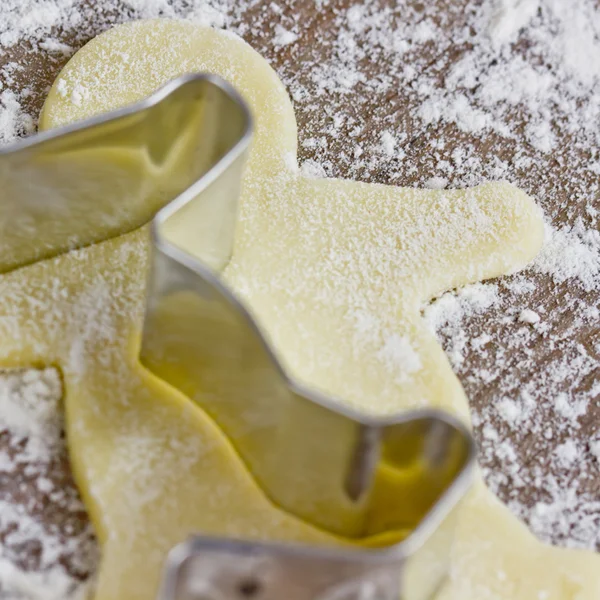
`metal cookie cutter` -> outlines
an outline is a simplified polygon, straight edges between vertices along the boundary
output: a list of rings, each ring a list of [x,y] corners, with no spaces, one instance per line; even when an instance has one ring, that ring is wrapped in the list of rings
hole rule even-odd
[[[266,495],[281,508],[328,533],[340,544],[327,548],[208,538],[199,535],[171,551],[166,567],[159,600],[225,600],[233,599],[342,600],[363,598],[425,600],[439,587],[447,568],[457,504],[468,487],[474,463],[474,443],[468,431],[452,417],[439,411],[423,410],[385,418],[367,417],[291,380],[249,311],[218,276],[231,259],[243,166],[251,137],[252,120],[244,101],[223,79],[209,75],[188,75],[176,79],[142,102],[56,131],[40,134],[0,151],[0,178],[3,196],[0,223],[0,270],[6,271],[130,231],[150,221],[154,243],[140,356],[145,366],[186,394],[209,414],[229,440]]]

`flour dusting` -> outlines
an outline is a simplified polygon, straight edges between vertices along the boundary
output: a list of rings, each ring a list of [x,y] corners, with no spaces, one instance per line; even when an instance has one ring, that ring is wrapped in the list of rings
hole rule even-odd
[[[8,371],[0,372],[0,439],[10,440],[0,451],[0,493],[0,530],[3,534],[0,546],[0,597],[12,600],[78,600],[86,597],[90,586],[89,575],[95,571],[98,557],[94,536],[89,525],[82,528],[78,519],[84,509],[73,486],[56,476],[57,468],[66,455],[61,406],[62,386],[57,370],[50,368],[42,370]],[[58,520],[42,521],[39,516],[53,508],[63,516]],[[22,494],[27,494],[28,501],[23,503]],[[12,485],[6,485],[10,478]]]
[[[445,294],[422,309],[426,321],[442,342],[471,402],[486,482],[541,539],[575,548],[600,548],[600,435],[598,429],[600,390],[600,234],[600,60],[600,10],[595,0],[496,0],[422,3],[366,1],[351,3],[318,0],[308,19],[291,0],[258,2],[226,0],[99,0],[93,4],[76,0],[3,0],[0,6],[0,47],[7,57],[0,61],[0,144],[32,133],[48,79],[31,66],[41,61],[53,76],[80,44],[114,24],[136,18],[181,17],[240,34],[269,59],[288,88],[298,115],[301,171],[313,177],[336,176],[435,189],[471,186],[488,179],[508,179],[536,197],[548,219],[546,246],[528,272]],[[0,596],[51,600],[85,593],[84,575],[92,572],[97,550],[90,530],[48,533],[37,516],[0,490],[0,534],[16,524],[16,533],[0,544]],[[0,453],[0,477],[13,477],[16,465],[25,464],[27,485],[71,515],[83,510],[72,488],[56,489],[48,466],[64,449],[59,418],[60,380],[53,369],[1,375],[0,380],[0,436],[10,436],[10,451]],[[349,316],[356,322],[356,343],[376,343],[380,360],[401,378],[421,368],[402,336],[383,330],[375,315],[366,310]],[[32,540],[42,547],[40,564],[30,564],[19,549]],[[82,105],[96,90],[76,86],[65,91],[74,105]],[[79,320],[90,310],[101,315],[91,296],[81,301]],[[84,342],[73,348],[70,369],[80,369]],[[88,323],[85,336],[105,336],[104,323]],[[82,556],[67,574],[58,557]],[[45,308],[40,318],[53,318]]]

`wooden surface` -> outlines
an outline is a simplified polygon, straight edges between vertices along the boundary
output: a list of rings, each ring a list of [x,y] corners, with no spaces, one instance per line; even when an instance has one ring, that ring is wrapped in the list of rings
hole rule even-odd
[[[428,178],[440,175],[440,163],[453,161],[453,152],[460,147],[479,159],[471,178],[462,170],[448,174],[449,184],[462,185],[497,176],[499,159],[505,165],[503,175],[537,198],[555,226],[574,223],[579,218],[591,228],[594,224],[586,207],[592,203],[599,210],[598,176],[586,168],[595,150],[564,133],[553,153],[541,153],[523,138],[509,140],[491,131],[482,136],[465,133],[453,124],[427,126],[416,116],[422,97],[416,90],[422,77],[437,79],[442,87],[453,65],[470,50],[472,41],[464,35],[466,19],[478,3],[467,0],[403,3],[405,24],[416,27],[423,19],[431,19],[441,27],[444,34],[404,54],[401,62],[414,68],[412,83],[379,89],[372,82],[398,72],[398,58],[382,51],[370,52],[368,47],[360,61],[367,80],[344,90],[318,90],[314,75],[316,66],[338,60],[339,16],[352,2],[348,0],[329,1],[320,11],[309,1],[280,3],[276,21],[298,32],[298,39],[288,46],[276,47],[272,43],[275,19],[270,0],[264,0],[241,12],[239,22],[246,23],[244,38],[273,64],[294,96],[300,139],[300,161],[316,160],[328,175],[400,185],[422,185]],[[515,301],[510,289],[511,277],[498,282],[502,301],[481,314],[464,319],[466,340],[478,338],[485,331],[490,337],[483,350],[466,344],[458,373],[478,419],[475,433],[484,450],[481,459],[503,500],[529,506],[553,499],[543,483],[552,470],[552,453],[569,436],[576,435],[583,452],[581,460],[556,477],[562,486],[577,488],[576,497],[600,500],[600,469],[588,446],[597,431],[600,418],[600,393],[596,392],[576,430],[555,428],[551,439],[528,430],[513,430],[489,409],[501,397],[518,397],[521,386],[533,380],[549,401],[539,402],[535,418],[551,427],[556,418],[552,397],[563,391],[570,400],[589,392],[600,379],[600,330],[597,319],[581,319],[582,307],[598,306],[600,299],[599,289],[585,291],[568,280],[558,285],[549,276],[531,272],[526,278],[536,284],[533,290],[519,297],[519,306],[536,307],[548,328],[540,331],[517,322]],[[46,90],[67,58],[42,52],[26,42],[0,56],[0,65],[16,61],[23,68],[6,84],[14,89],[31,88],[28,111],[38,113]],[[85,523],[85,515],[58,507],[23,476],[9,478],[0,474],[0,499],[11,486],[20,486],[20,497],[47,526],[62,528],[66,538]],[[518,456],[520,486],[497,453],[490,450],[484,432],[490,423],[502,438],[510,440]],[[56,32],[56,36],[75,48],[106,28],[119,11],[92,19],[78,32]],[[75,494],[66,454],[46,474],[56,484]],[[595,366],[578,372],[570,369],[564,377],[551,377],[561,363],[583,351]],[[399,138],[404,157],[383,155],[376,148],[383,130],[392,130]],[[35,569],[36,549],[34,544],[18,553],[14,560],[25,568]],[[569,543],[570,526],[551,535],[555,543]],[[67,555],[59,559],[77,574],[77,562]],[[525,128],[524,115],[516,108],[512,117]],[[522,40],[511,51],[527,53],[527,42]],[[9,448],[7,433],[0,434],[0,450]],[[347,118],[346,124],[332,126],[339,114]],[[357,146],[364,151],[358,160],[355,154]],[[453,344],[451,336],[442,336],[446,344]],[[599,515],[590,517],[597,527]],[[531,158],[523,168],[523,157]]]

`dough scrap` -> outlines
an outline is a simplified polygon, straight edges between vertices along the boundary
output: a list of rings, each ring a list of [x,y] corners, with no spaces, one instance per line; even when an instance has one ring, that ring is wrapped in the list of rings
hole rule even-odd
[[[383,414],[421,405],[442,406],[468,419],[467,400],[439,345],[418,317],[421,303],[450,288],[517,270],[535,255],[543,241],[540,213],[528,196],[506,184],[489,184],[465,191],[424,191],[335,180],[313,180],[302,177],[296,167],[296,126],[292,107],[278,76],[258,54],[236,36],[183,22],[162,20],[130,23],[106,32],[79,51],[60,74],[47,99],[40,126],[47,129],[135,101],[178,74],[191,71],[215,72],[231,82],[249,102],[256,119],[256,133],[244,180],[241,217],[233,260],[224,275],[252,308],[295,376],[366,411]],[[1,276],[0,357],[4,365],[57,364],[64,370],[68,437],[74,473],[103,548],[95,600],[152,600],[166,551],[193,531],[241,537],[331,543],[330,537],[269,504],[210,420],[187,399],[140,367],[137,358],[148,250],[147,229],[132,233]],[[439,595],[440,600],[589,600],[600,598],[599,558],[591,553],[551,548],[539,543],[478,480],[467,500],[458,528],[449,581]]]

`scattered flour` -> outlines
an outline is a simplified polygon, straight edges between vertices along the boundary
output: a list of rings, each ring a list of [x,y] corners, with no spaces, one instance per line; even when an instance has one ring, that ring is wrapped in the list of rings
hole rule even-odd
[[[5,90],[0,93],[0,143],[6,143],[14,141],[18,137],[32,133],[34,130],[34,119],[23,110],[19,101],[15,93],[10,90]]]
[[[272,61],[291,93],[300,123],[301,171],[313,177],[343,175],[367,180],[441,188],[472,185],[486,179],[510,179],[537,197],[550,221],[546,246],[529,271],[500,283],[480,284],[444,295],[424,309],[424,317],[443,342],[452,363],[474,403],[474,422],[481,446],[481,461],[488,485],[544,540],[574,547],[600,548],[600,451],[600,437],[582,422],[597,408],[600,395],[600,340],[589,333],[590,344],[581,344],[579,332],[595,330],[600,319],[600,239],[598,218],[600,186],[600,62],[589,57],[600,56],[600,11],[595,0],[489,0],[467,3],[427,3],[363,1],[346,8],[319,0],[314,14],[330,10],[332,19],[316,39],[305,35],[311,20],[297,19],[297,3],[220,0],[97,0],[93,7],[77,0],[2,0],[0,7],[0,48],[11,52],[23,39],[58,67],[83,42],[112,24],[133,18],[182,17],[238,33]],[[12,453],[0,452],[0,477],[9,475],[25,460],[39,493],[75,511],[82,509],[76,498],[54,489],[47,465],[63,448],[56,417],[61,385],[54,370],[6,375],[0,378],[0,424],[22,443]],[[78,572],[91,573],[95,548],[91,531],[59,536],[46,532],[35,518],[0,491],[0,532],[8,519],[18,526],[13,541],[0,546],[0,596],[51,599],[83,594],[84,587],[52,559],[77,547],[83,563]],[[21,63],[33,59],[28,56],[0,63],[0,144],[33,132],[39,104],[31,103],[33,83],[20,80]],[[380,358],[393,369],[401,362],[406,373],[420,368],[403,339],[378,333],[382,340]],[[36,539],[44,547],[42,564],[28,568],[13,551],[25,539]],[[82,102],[93,90],[72,89],[72,102]]]
[[[12,600],[78,600],[86,595],[92,580],[83,580],[96,570],[97,550],[93,534],[89,526],[77,528],[77,515],[84,510],[73,485],[66,485],[63,480],[53,481],[56,464],[65,458],[66,450],[62,430],[62,411],[59,405],[62,394],[62,385],[57,371],[51,368],[43,370],[10,371],[0,372],[0,482],[6,478],[17,479],[18,484],[0,486],[0,530],[3,534],[0,550],[0,597]],[[47,505],[55,505],[65,515],[62,521],[47,523],[39,518]],[[21,501],[23,492],[29,496],[27,504]],[[32,558],[31,549],[37,549],[37,558]]]
[[[61,443],[62,417],[58,402],[61,396],[61,383],[56,371],[49,369],[44,371],[25,371],[10,375],[3,375],[0,379],[0,426],[11,433],[12,438],[15,443],[25,442],[24,451],[33,460],[40,460],[53,451],[56,446]]]
[[[472,284],[457,291],[444,294],[426,307],[423,312],[424,319],[434,333],[447,334],[450,341],[445,347],[448,356],[454,368],[458,368],[463,363],[465,350],[469,343],[479,343],[474,340],[470,342],[466,332],[463,327],[463,322],[465,318],[484,313],[499,302],[498,290],[496,284]],[[480,345],[488,342],[484,339],[479,341]]]
[[[443,177],[432,177],[424,182],[424,187],[431,189],[444,189],[448,184],[448,180]]]
[[[286,46],[296,41],[297,39],[297,35],[278,24],[275,28],[275,34],[273,38],[273,44],[276,46]]]
[[[382,347],[377,354],[377,358],[383,362],[387,368],[397,380],[403,381],[411,374],[421,369],[422,365],[419,356],[415,351],[411,344],[409,339],[405,336],[400,336],[394,333],[386,338]]]
[[[530,324],[537,324],[540,320],[540,315],[534,311],[530,309],[523,309],[519,314],[519,321]]]
[[[60,26],[77,27],[81,21],[81,13],[75,9],[76,0],[3,0],[1,9],[0,30],[0,47],[12,47],[24,39],[34,37],[38,39],[54,27]]]
[[[558,284],[570,280],[575,281],[587,291],[597,289],[600,283],[600,231],[596,228],[587,230],[579,218],[573,226],[567,226],[557,230],[547,226],[546,235],[547,239],[543,249],[535,261],[534,268],[539,272],[550,275]]]
[[[562,444],[556,448],[555,453],[557,457],[558,461],[563,468],[569,468],[579,457],[581,453],[576,444],[572,439],[568,439]]]
[[[496,0],[492,5],[491,16],[489,20],[488,32],[491,42],[497,47],[507,43],[515,41],[521,29],[527,25],[533,18],[539,9],[540,4],[540,0]]]

